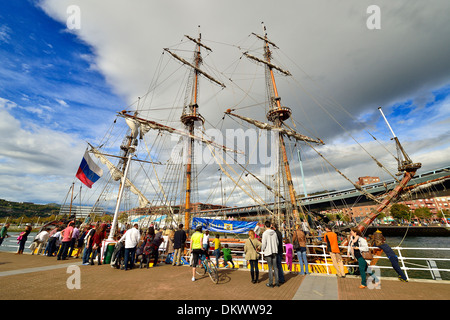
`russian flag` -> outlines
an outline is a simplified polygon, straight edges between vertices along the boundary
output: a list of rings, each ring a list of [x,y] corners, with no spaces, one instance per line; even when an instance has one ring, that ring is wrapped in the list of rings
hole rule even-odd
[[[88,151],[86,151],[82,160],[79,168],[77,172],[76,177],[84,184],[90,188],[91,188],[94,183],[103,175],[103,171],[100,167],[96,165],[89,155]]]

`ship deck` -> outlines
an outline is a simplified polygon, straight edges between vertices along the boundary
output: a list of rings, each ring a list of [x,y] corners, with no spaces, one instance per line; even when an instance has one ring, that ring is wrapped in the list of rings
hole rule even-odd
[[[268,272],[260,272],[260,283],[251,284],[249,271],[245,269],[219,269],[220,280],[218,284],[213,284],[208,276],[198,276],[195,282],[191,281],[192,272],[189,266],[174,266],[163,263],[148,269],[135,269],[126,271],[114,269],[107,265],[83,266],[80,259],[71,258],[64,261],[58,261],[53,257],[39,256],[27,254],[19,255],[7,252],[0,252],[0,279],[1,285],[0,300],[151,300],[216,300],[224,302],[278,300],[290,301],[301,300],[448,300],[450,296],[450,281],[420,280],[411,280],[407,284],[396,279],[383,277],[379,289],[359,289],[360,277],[350,276],[338,279],[335,275],[312,274],[305,276],[285,273],[286,281],[281,287],[270,288],[266,287]],[[68,288],[75,283],[80,283],[80,288]],[[68,266],[77,266],[71,270]],[[74,274],[72,270],[77,270]]]

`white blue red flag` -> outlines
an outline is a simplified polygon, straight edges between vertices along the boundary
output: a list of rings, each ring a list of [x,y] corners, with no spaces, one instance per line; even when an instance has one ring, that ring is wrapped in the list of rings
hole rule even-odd
[[[76,177],[84,184],[90,188],[91,188],[94,183],[103,175],[103,170],[98,166],[94,162],[89,155],[88,151],[86,151],[83,158],[79,168],[77,172]]]

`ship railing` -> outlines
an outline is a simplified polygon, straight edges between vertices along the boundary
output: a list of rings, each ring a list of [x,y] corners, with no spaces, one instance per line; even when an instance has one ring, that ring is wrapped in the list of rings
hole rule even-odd
[[[398,253],[397,256],[399,261],[400,267],[404,272],[407,278],[410,279],[408,271],[425,271],[430,273],[433,280],[443,280],[439,272],[450,272],[450,269],[446,268],[438,268],[436,261],[446,262],[450,266],[450,258],[449,258],[407,257],[403,255],[402,250],[429,251],[446,251],[450,254],[450,248],[428,248],[406,247],[393,247],[392,249]],[[326,274],[331,274],[331,268],[333,264],[328,262],[331,260],[331,256],[326,253],[326,245],[308,245],[307,248],[321,248],[323,253],[317,254],[307,254],[308,257],[316,257],[324,260],[319,263],[308,262],[309,265],[326,266]],[[382,269],[393,270],[392,266],[370,265],[368,266],[373,269]],[[390,260],[385,256],[380,256],[374,255],[374,259],[385,260]],[[345,267],[350,268],[359,268],[357,264],[353,265],[348,264],[344,264]],[[426,265],[413,263],[418,261],[422,261],[426,263]],[[342,257],[351,259],[350,255],[342,255]],[[371,250],[380,248],[374,247],[369,247]],[[345,249],[348,247],[339,247]]]
[[[446,251],[450,257],[450,248],[433,248],[399,247],[392,247],[393,250],[397,252],[400,267],[404,272],[408,279],[410,279],[409,271],[421,271],[430,272],[432,280],[442,280],[441,272],[450,272],[449,268],[439,268],[436,262],[445,263],[450,266],[450,258],[431,257],[408,257],[402,252],[407,250],[422,251]],[[332,275],[334,267],[331,261],[331,257],[326,251],[326,245],[307,245],[307,252],[311,252],[315,248],[321,249],[321,253],[307,253],[308,261],[308,265],[313,266],[312,271]],[[243,250],[243,243],[235,243],[231,251],[233,258],[233,262],[246,266],[247,264]],[[394,270],[390,264],[385,266],[377,264],[372,266],[368,263],[369,267],[375,272],[383,270]],[[359,268],[358,264],[344,264],[348,271]],[[265,270],[267,263],[263,258],[258,261],[262,268],[260,269]],[[385,256],[380,256],[374,255],[374,259],[385,260],[390,260]],[[343,260],[351,259],[350,255],[342,254]],[[283,253],[282,265],[285,265],[285,253]],[[315,258],[320,262],[309,262]],[[417,262],[425,262],[426,265],[415,263]],[[373,247],[368,247],[372,250],[379,248]],[[416,277],[416,279],[422,279],[425,277]],[[212,254],[211,259],[216,260]],[[299,262],[293,262],[293,266]],[[343,249],[347,249],[347,247],[341,247]]]

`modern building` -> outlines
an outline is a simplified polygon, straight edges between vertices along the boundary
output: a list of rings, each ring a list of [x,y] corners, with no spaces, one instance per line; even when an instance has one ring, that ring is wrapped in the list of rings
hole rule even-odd
[[[59,215],[68,215],[66,216],[76,215],[77,220],[78,219],[83,219],[90,215],[92,213],[93,213],[98,216],[102,216],[106,213],[105,212],[104,208],[100,207],[96,207],[94,208],[91,206],[62,205],[60,209]]]
[[[441,211],[450,210],[450,196],[446,196],[444,197],[438,197],[426,199],[421,199],[413,200],[398,202],[399,204],[403,204],[409,207],[412,212],[418,208],[424,207],[428,208],[433,215],[437,215],[441,219]],[[366,206],[354,206],[350,208],[341,209],[337,209],[322,211],[321,213],[325,214],[329,213],[336,214],[341,212],[350,216],[350,217],[358,219],[358,218],[365,217],[378,207],[378,205],[370,205]],[[390,206],[388,206],[387,213],[390,209]]]
[[[425,207],[429,209],[430,209],[431,213],[436,214],[440,213],[441,211],[450,210],[450,196],[445,196],[447,197],[439,197],[413,200],[401,202],[401,203],[406,205],[412,210],[414,210],[421,207]]]

